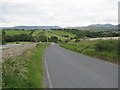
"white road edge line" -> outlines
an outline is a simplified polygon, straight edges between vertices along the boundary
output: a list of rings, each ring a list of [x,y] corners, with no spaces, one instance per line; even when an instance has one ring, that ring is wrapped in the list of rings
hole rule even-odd
[[[47,66],[46,59],[45,57],[45,66],[47,74],[47,77],[49,82],[50,88],[53,88],[50,77]]]

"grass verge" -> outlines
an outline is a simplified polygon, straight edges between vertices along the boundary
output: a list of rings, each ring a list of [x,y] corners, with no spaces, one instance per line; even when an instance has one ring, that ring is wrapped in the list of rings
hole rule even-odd
[[[5,62],[3,64],[3,77],[2,75],[3,80],[2,84],[3,88],[43,88],[43,75],[42,62],[42,58],[44,50],[48,45],[49,47],[49,44],[47,43],[45,44],[43,44],[33,49],[25,51],[22,55],[16,58],[12,59],[5,60]]]
[[[67,49],[80,53],[85,55],[90,56],[104,60],[110,62],[117,64],[120,64],[120,60],[118,56],[120,55],[119,51],[120,47],[118,42],[120,41],[116,40],[102,40],[88,41],[84,40],[77,43],[73,42],[71,42],[66,43],[59,45]]]

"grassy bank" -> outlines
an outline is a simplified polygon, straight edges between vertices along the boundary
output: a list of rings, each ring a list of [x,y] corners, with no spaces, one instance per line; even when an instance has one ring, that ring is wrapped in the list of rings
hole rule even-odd
[[[3,88],[43,88],[43,75],[42,62],[42,58],[45,47],[46,47],[50,44],[44,44],[42,45],[41,45],[36,48],[29,50],[25,51],[22,55],[14,59],[10,59],[6,60],[3,64],[3,84],[2,82]]]
[[[120,62],[119,58],[118,57],[119,54],[120,56],[119,52],[120,46],[117,44],[119,44],[118,42],[120,41],[116,40],[97,40],[91,41],[83,40],[79,42],[70,42],[62,44],[60,45],[63,47],[67,49],[69,49],[76,52],[81,53],[85,55],[86,55],[98,58],[111,62],[116,63]]]

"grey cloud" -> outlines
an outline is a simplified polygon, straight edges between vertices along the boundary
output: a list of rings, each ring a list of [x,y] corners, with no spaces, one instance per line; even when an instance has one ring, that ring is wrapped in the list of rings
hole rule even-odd
[[[8,25],[14,26],[15,25],[54,25],[68,26],[78,26],[91,24],[96,23],[109,23],[116,24],[117,22],[117,14],[118,16],[117,9],[117,0],[24,0],[26,1],[18,0],[2,0],[0,3],[2,3],[2,7],[3,13],[2,11],[2,16],[4,23],[5,26]]]

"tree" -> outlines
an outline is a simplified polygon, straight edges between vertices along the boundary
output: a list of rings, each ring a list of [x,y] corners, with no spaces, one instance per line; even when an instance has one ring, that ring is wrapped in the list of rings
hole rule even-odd
[[[5,36],[6,34],[6,33],[3,29],[2,31],[2,36]]]
[[[4,39],[6,42],[10,42],[23,41],[29,41],[30,42],[35,41],[33,36],[32,35],[22,34],[18,34],[20,35],[9,36],[5,36]]]
[[[75,42],[80,42],[80,40],[78,39],[76,39]]]
[[[6,44],[6,42],[4,38],[5,38],[6,33],[3,29],[2,31],[2,37],[0,37],[0,41],[3,41],[1,42],[0,43],[1,44]]]
[[[35,30],[31,30],[30,34],[28,35],[32,35],[33,34]]]
[[[48,41],[55,42],[55,44],[58,40],[58,37],[54,36],[51,36],[50,40]]]
[[[45,35],[39,34],[41,35],[37,35],[35,38],[36,42],[41,42],[39,41],[43,42],[47,42],[47,36]]]

